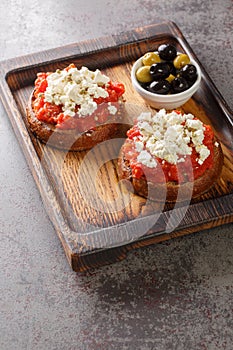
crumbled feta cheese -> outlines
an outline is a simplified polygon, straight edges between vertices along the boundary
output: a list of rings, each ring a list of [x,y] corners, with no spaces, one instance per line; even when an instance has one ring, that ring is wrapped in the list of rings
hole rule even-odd
[[[167,113],[165,109],[162,109],[152,116],[147,113],[142,113],[139,117],[138,127],[141,135],[139,146],[136,141],[136,149],[139,153],[137,160],[143,164],[152,164],[151,159],[153,160],[157,157],[172,164],[176,164],[185,161],[186,156],[192,154],[192,147],[194,147],[199,155],[198,162],[200,165],[207,159],[210,153],[209,149],[203,144],[205,127],[201,121],[193,118],[195,117],[191,113],[185,114],[178,113],[174,111]],[[143,148],[140,147],[142,143]]]
[[[139,125],[140,129],[142,129],[144,131],[144,135],[145,133],[148,134],[153,134],[153,127],[147,122],[144,121],[139,123],[140,127]]]
[[[203,164],[204,160],[207,159],[210,154],[210,150],[204,145],[198,145],[196,148],[196,149],[200,156],[198,162],[199,164]]]
[[[105,98],[109,96],[108,92],[102,87],[110,81],[109,77],[101,73],[98,69],[95,71],[90,71],[87,67],[83,67],[79,70],[76,68],[72,68],[67,71],[65,70],[58,70],[47,77],[48,85],[44,94],[45,102],[54,103],[57,105],[62,105],[62,108],[64,115],[75,116],[75,106],[80,105],[79,113],[80,117],[84,117],[93,113],[97,108],[97,103],[92,99],[101,97]],[[109,111],[112,115],[116,113],[116,107],[114,106],[109,107]]]
[[[156,167],[157,163],[155,159],[153,159],[150,153],[146,150],[142,150],[139,154],[137,158],[138,162],[140,162],[142,164],[152,168]]]
[[[105,85],[106,84],[110,81],[109,77],[108,77],[100,72],[101,71],[97,69],[94,73],[94,83],[101,84]]]
[[[83,116],[90,115],[97,109],[97,103],[90,99],[91,100],[84,101],[87,103],[82,103],[80,108],[79,111],[79,115]]]
[[[136,141],[135,143],[136,149],[137,152],[141,152],[143,150],[144,146],[143,142],[140,141]]]
[[[117,108],[114,106],[110,104],[112,103],[109,103],[108,106],[108,110],[110,114],[115,115],[117,112]]]
[[[145,121],[149,121],[150,123],[151,119],[151,113],[149,112],[143,112],[139,115],[138,120],[141,121],[139,120]]]
[[[203,124],[201,124],[203,123],[199,120],[186,119],[186,126],[189,128],[196,130],[201,129]]]

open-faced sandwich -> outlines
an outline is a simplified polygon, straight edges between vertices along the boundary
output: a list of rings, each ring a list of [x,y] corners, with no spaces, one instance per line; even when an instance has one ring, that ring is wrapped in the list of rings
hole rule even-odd
[[[161,201],[166,190],[166,200],[172,202],[177,200],[178,190],[179,192],[179,199],[184,200],[190,195],[190,187],[192,190],[190,199],[199,196],[209,189],[220,176],[223,163],[223,155],[220,143],[216,139],[210,126],[204,124],[198,119],[191,114],[184,114],[179,111],[166,112],[164,108],[152,115],[150,112],[143,113],[139,116],[134,125],[127,133],[127,138],[121,149],[118,162],[119,174],[120,179],[128,180],[135,193],[153,200]]]
[[[27,108],[27,120],[30,128],[35,135],[43,142],[61,149],[77,150],[75,151],[90,149],[98,143],[114,137],[118,131],[122,116],[124,85],[119,82],[112,82],[110,78],[100,72],[100,70],[91,71],[86,67],[76,68],[74,64],[70,64],[67,68],[53,72],[44,72],[38,73],[35,83],[35,87],[31,95]]]

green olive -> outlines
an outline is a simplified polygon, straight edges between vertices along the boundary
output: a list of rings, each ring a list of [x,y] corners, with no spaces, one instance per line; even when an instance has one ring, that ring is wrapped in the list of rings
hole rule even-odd
[[[176,69],[180,69],[185,66],[185,65],[190,63],[190,57],[189,59],[188,55],[184,54],[178,54],[174,60],[173,59],[173,64]]]
[[[143,83],[147,83],[152,81],[152,78],[150,74],[150,66],[143,66],[139,68],[138,68],[136,72],[136,77],[139,82]]]
[[[175,78],[176,77],[172,74],[170,74],[166,79],[170,84]]]
[[[148,52],[143,56],[142,61],[143,65],[148,66],[152,65],[152,64],[161,62],[161,60],[159,56],[159,55],[154,52]]]

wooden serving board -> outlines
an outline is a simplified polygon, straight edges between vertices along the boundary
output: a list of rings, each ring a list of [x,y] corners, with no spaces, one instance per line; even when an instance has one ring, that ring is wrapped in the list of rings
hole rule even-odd
[[[222,174],[214,187],[199,199],[178,205],[162,204],[148,201],[127,191],[118,182],[116,157],[123,139],[115,139],[102,144],[88,152],[66,152],[49,147],[37,140],[27,127],[25,109],[37,73],[41,71],[53,71],[73,63],[79,67],[83,65],[93,70],[98,68],[113,79],[123,82],[126,88],[126,114],[129,118],[136,117],[140,111],[149,109],[131,86],[130,73],[133,62],[145,52],[155,50],[160,43],[169,42],[175,45],[179,51],[185,52],[192,58],[198,60],[177,26],[171,21],[136,29],[119,35],[114,35],[78,43],[9,60],[0,63],[0,82],[2,100],[34,177],[51,220],[62,243],[69,262],[75,271],[81,271],[123,259],[129,250],[162,241],[178,236],[187,234],[233,221],[233,176],[232,165],[233,155],[232,114],[223,99],[200,63],[203,77],[200,88],[196,94],[182,107],[182,111],[193,113],[206,123],[211,124],[222,146],[224,153],[224,165]]]

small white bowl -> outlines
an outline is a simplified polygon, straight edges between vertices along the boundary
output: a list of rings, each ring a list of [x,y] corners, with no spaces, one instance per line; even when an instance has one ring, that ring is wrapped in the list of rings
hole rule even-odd
[[[158,94],[148,91],[141,86],[136,77],[136,72],[138,68],[142,66],[142,57],[140,57],[133,65],[131,72],[131,80],[134,88],[149,105],[157,109],[163,109],[161,108],[169,109],[173,109],[179,107],[188,101],[197,90],[199,87],[201,80],[201,70],[198,64],[194,60],[190,60],[191,64],[195,65],[197,72],[197,79],[193,85],[188,89],[182,92],[174,94],[168,94],[166,95]]]

